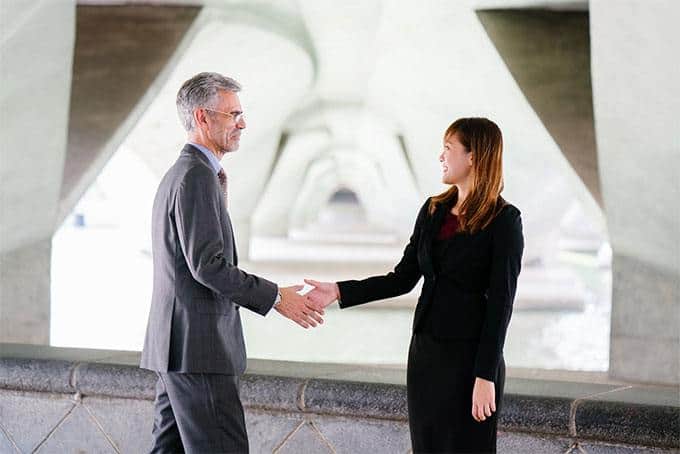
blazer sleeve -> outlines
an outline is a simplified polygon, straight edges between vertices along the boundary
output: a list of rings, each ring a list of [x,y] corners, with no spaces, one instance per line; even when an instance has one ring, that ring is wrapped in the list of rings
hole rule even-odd
[[[513,207],[502,214],[493,233],[492,244],[492,261],[491,266],[485,318],[483,324],[475,364],[475,376],[495,382],[497,370],[502,352],[516,291],[517,280],[520,272],[524,244],[520,211]]]
[[[393,297],[407,293],[413,289],[422,275],[417,256],[418,243],[421,235],[422,225],[426,218],[429,204],[429,198],[419,211],[412,235],[399,263],[395,266],[394,270],[385,275],[371,277],[361,280],[353,280],[341,281],[337,283],[340,291],[340,308],[346,308],[377,300]]]
[[[278,287],[274,283],[243,271],[229,262],[224,255],[224,242],[220,214],[221,194],[216,180],[208,169],[194,168],[187,172],[176,193],[174,213],[181,250],[190,271],[194,279],[214,292],[237,304],[262,315],[266,314],[273,305]]]

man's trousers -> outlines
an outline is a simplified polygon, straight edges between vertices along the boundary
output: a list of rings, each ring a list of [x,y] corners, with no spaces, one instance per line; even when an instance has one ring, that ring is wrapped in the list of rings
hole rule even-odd
[[[219,374],[189,374],[169,372],[158,374],[155,399],[152,453],[236,453],[241,454],[248,453],[248,442],[243,409],[239,395],[239,377]]]

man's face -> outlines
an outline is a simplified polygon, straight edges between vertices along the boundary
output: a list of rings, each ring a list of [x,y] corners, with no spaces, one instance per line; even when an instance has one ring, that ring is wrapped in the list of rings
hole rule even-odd
[[[246,127],[245,121],[242,115],[242,110],[237,93],[225,91],[220,91],[218,95],[218,101],[214,108],[205,108],[206,113],[207,131],[207,138],[213,145],[215,149],[223,155],[229,152],[236,151],[239,147],[241,131]]]

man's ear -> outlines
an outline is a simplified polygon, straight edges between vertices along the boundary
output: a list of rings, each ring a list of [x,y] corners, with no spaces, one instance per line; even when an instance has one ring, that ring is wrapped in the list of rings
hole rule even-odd
[[[201,125],[207,124],[206,116],[206,112],[205,109],[199,108],[198,108],[193,111],[193,117],[194,123],[198,128]]]

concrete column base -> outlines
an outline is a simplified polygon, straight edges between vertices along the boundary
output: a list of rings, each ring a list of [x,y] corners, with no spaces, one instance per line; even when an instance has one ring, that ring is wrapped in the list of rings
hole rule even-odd
[[[50,288],[51,238],[0,254],[0,342],[8,342],[38,344],[49,344],[50,336]]]
[[[680,321],[680,275],[668,270],[664,270],[639,260],[617,254],[613,258],[613,283],[610,355],[610,377],[628,381],[679,384],[680,380],[680,337],[679,333]]]

